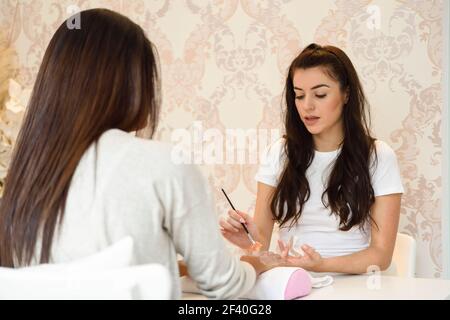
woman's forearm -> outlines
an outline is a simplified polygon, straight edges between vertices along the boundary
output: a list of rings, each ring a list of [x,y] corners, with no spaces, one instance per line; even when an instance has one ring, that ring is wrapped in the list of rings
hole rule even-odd
[[[379,248],[370,247],[363,250],[349,255],[326,258],[323,258],[321,263],[316,269],[310,271],[319,272],[333,272],[342,273],[359,274],[366,273],[374,269],[382,271],[389,267],[391,260],[391,256]]]

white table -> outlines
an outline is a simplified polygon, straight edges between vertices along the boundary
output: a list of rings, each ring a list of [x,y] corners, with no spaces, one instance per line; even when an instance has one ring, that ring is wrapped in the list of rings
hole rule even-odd
[[[300,299],[305,300],[349,300],[353,299],[358,300],[376,300],[380,299],[387,300],[437,300],[450,299],[450,280],[417,278],[406,278],[391,276],[378,275],[335,275],[333,284],[327,287],[315,289],[307,296]],[[207,299],[204,296],[190,293],[183,293],[183,299],[190,299],[194,300],[203,299]]]
[[[426,300],[430,299],[437,300],[450,299],[450,280],[417,278],[407,278],[391,276],[377,275],[340,275],[332,277],[335,279],[333,284],[327,287],[312,290],[311,294],[301,299],[308,300],[328,300],[332,299],[337,300],[347,299],[370,300],[377,300],[381,299],[388,300],[394,300],[398,299],[405,300]]]

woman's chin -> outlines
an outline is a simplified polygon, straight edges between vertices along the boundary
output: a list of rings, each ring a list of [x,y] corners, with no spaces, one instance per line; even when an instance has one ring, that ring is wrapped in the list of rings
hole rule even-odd
[[[319,128],[309,127],[307,127],[308,132],[313,135],[316,135],[321,133],[323,131]]]

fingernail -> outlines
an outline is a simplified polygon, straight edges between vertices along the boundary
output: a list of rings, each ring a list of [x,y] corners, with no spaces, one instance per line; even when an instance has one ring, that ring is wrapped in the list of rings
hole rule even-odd
[[[245,223],[245,220],[242,218],[240,218],[240,222],[243,223]]]

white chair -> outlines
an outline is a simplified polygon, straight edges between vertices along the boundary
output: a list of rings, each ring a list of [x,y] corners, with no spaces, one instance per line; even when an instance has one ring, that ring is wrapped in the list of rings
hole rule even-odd
[[[384,275],[390,275],[410,278],[415,277],[416,255],[416,242],[414,238],[408,235],[402,233],[398,233],[396,239],[392,260],[390,267],[386,270],[381,273]]]
[[[100,252],[79,260],[65,264],[47,264],[15,269],[7,268],[0,268],[0,299],[43,300],[69,300],[81,299],[85,300],[98,299],[104,300],[153,299],[170,299],[172,286],[170,273],[166,267],[158,264],[153,264],[134,266],[130,265],[132,258],[132,239],[128,237]]]

